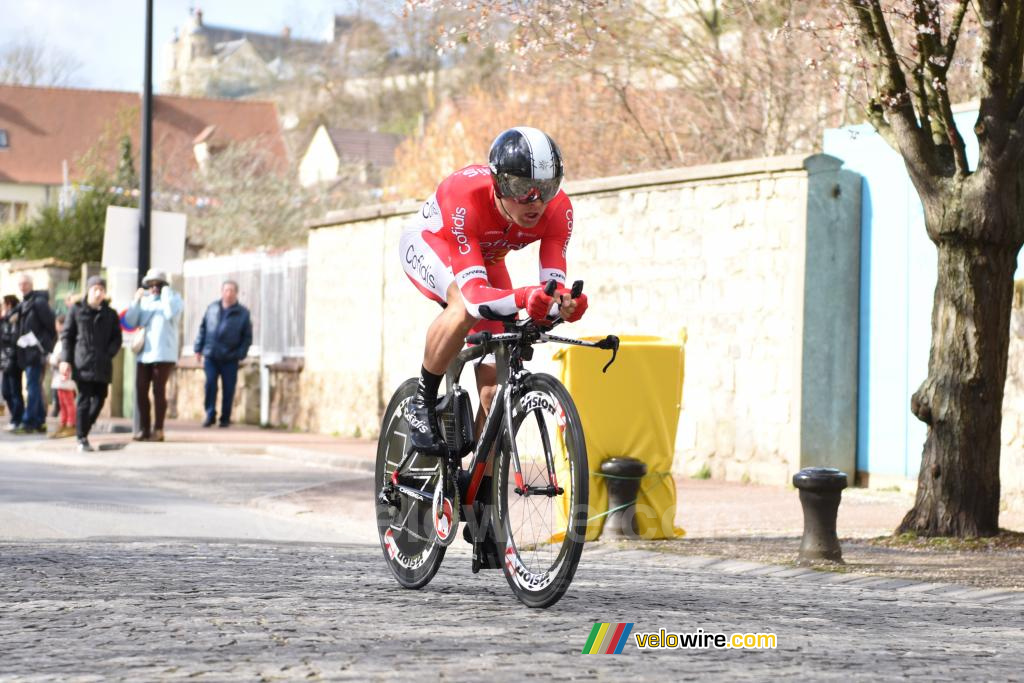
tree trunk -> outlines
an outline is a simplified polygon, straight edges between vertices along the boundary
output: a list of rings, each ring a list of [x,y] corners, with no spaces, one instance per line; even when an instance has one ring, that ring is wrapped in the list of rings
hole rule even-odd
[[[987,193],[987,202],[977,195],[946,197],[943,206],[925,214],[938,222],[952,222],[960,224],[929,226],[929,234],[938,247],[938,276],[932,314],[932,338],[928,376],[911,400],[911,411],[928,426],[915,504],[901,523],[896,533],[911,532],[926,536],[990,536],[998,533],[1000,487],[999,470],[1002,407],[1009,341],[1009,325],[1018,242],[1004,237],[1017,234],[1019,217],[992,193]]]

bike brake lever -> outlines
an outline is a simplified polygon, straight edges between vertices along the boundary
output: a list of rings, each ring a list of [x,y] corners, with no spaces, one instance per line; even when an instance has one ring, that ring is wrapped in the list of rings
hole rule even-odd
[[[612,351],[612,357],[604,367],[601,373],[606,373],[608,368],[615,362],[620,341],[618,337],[613,335],[608,335],[606,338],[596,343],[594,347]]]

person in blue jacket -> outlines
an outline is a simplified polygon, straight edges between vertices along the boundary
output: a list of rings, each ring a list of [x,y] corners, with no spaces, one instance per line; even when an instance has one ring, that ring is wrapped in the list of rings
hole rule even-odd
[[[206,379],[205,388],[205,414],[204,427],[211,427],[216,420],[217,381],[221,381],[222,397],[219,427],[229,427],[239,362],[246,357],[252,341],[252,324],[249,310],[238,302],[238,284],[234,281],[228,280],[222,284],[220,300],[211,303],[204,314],[194,346],[196,360],[203,360]]]
[[[139,413],[139,430],[133,438],[139,441],[164,441],[164,424],[167,408],[166,386],[179,358],[179,325],[184,300],[169,286],[167,275],[163,270],[149,269],[124,317],[125,323],[130,327],[146,329],[144,345],[136,360],[136,394]],[[152,385],[154,413],[151,420],[150,385]]]

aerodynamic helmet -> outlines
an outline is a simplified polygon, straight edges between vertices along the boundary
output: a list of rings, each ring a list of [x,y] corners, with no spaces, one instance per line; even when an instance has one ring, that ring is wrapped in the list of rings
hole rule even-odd
[[[503,131],[492,143],[489,154],[489,167],[497,196],[521,203],[527,203],[538,200],[549,202],[558,192],[563,176],[563,165],[561,153],[558,146],[551,137],[536,128],[526,127],[517,127]]]

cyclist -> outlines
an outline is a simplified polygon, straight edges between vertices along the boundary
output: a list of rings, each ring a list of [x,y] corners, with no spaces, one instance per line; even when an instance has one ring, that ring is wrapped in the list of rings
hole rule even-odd
[[[549,315],[559,315],[569,323],[578,320],[587,309],[586,294],[574,300],[566,286],[566,254],[573,227],[573,209],[568,196],[559,189],[563,176],[562,154],[555,142],[541,130],[528,127],[517,127],[503,131],[490,146],[488,166],[472,165],[453,173],[441,183],[400,237],[400,255],[404,270],[419,291],[445,308],[428,328],[418,390],[403,414],[410,427],[413,448],[425,453],[440,454],[444,450],[434,411],[439,386],[447,367],[462,348],[465,336],[474,331],[503,332],[502,322],[481,319],[486,308],[496,315],[510,315],[524,308],[532,319],[544,323]],[[540,285],[513,288],[504,260],[509,251],[520,249],[539,240]],[[476,366],[476,375],[482,410],[478,415],[478,427],[495,394],[496,370],[493,361]],[[550,298],[543,290],[549,279],[557,282],[556,294]]]

